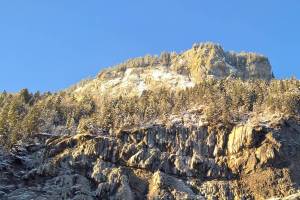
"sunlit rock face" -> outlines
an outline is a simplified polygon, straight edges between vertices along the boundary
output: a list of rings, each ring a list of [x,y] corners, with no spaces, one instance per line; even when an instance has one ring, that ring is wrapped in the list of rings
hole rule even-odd
[[[132,59],[103,71],[96,78],[82,84],[75,88],[75,94],[79,94],[85,93],[97,95],[111,95],[116,96],[121,95],[140,95],[147,90],[156,90],[162,87],[169,88],[173,90],[178,90],[192,87],[197,83],[205,79],[210,78],[222,79],[226,78],[255,79],[269,80],[273,78],[271,66],[267,57],[254,53],[237,53],[224,51],[220,45],[212,43],[196,44],[190,49],[182,53],[163,53],[159,56],[148,56]]]
[[[189,50],[180,55],[181,58],[189,70],[192,78],[195,82],[200,81],[208,76],[216,78],[223,78],[232,77],[244,79],[261,79],[270,80],[272,77],[272,73],[270,64],[267,58],[261,55],[254,53],[242,53],[228,52],[224,51],[220,45],[211,43],[204,43],[200,44],[195,44],[192,49]]]
[[[225,199],[263,199],[287,196],[296,193],[299,182],[300,134],[300,125],[297,121],[276,116],[265,121],[249,119],[246,123],[238,124],[230,130],[204,123],[200,125],[173,123],[166,125],[160,123],[138,128],[107,133],[81,134],[66,136],[55,136],[47,135],[48,139],[37,137],[36,143],[16,146],[8,153],[0,152],[0,199],[7,199]],[[287,199],[292,199],[298,195],[294,194]]]

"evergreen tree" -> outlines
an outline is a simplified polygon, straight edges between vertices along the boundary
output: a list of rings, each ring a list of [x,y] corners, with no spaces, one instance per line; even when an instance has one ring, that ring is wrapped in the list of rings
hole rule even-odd
[[[24,88],[26,89],[22,89],[19,93],[19,95],[22,101],[26,103],[26,104],[30,102],[28,101],[30,101],[32,96],[29,92],[28,89]]]

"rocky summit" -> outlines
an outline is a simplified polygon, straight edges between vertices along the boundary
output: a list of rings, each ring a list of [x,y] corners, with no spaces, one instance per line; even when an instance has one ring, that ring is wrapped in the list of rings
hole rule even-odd
[[[216,78],[220,79],[233,77],[243,79],[260,79],[269,80],[273,78],[271,66],[267,57],[253,53],[237,53],[224,51],[220,45],[212,43],[202,43],[198,44],[194,44],[192,48],[180,54],[174,52],[172,53],[165,52],[158,56],[147,56],[129,60],[123,63],[105,70],[100,73],[96,78],[79,85],[74,92],[81,94],[86,93],[97,95],[107,93],[115,96],[124,95],[141,95],[146,90],[154,90],[163,86],[172,89],[183,89],[192,87],[196,84],[208,78]]]
[[[45,200],[66,199],[89,200],[100,199],[115,200],[162,199],[166,200],[201,199],[243,200],[250,199],[300,199],[300,81],[294,79],[288,80],[275,80],[267,57],[252,53],[236,53],[224,51],[220,45],[209,43],[195,44],[191,49],[179,54],[175,53],[163,53],[159,56],[147,56],[130,60],[101,72],[95,79],[84,81],[66,90],[56,93],[32,94],[25,89],[16,94],[1,93],[0,101],[0,200]]]

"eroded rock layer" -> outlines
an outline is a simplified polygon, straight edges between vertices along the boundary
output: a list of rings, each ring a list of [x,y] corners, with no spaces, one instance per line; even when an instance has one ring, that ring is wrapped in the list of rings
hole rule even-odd
[[[271,120],[254,122],[250,120],[242,124],[238,124],[229,129],[221,126],[212,126],[208,124],[196,125],[186,125],[178,123],[167,125],[157,124],[109,133],[67,135],[63,136],[37,135],[36,142],[31,144],[16,146],[9,152],[0,152],[0,199],[7,199],[133,199],[263,199],[279,197],[298,198],[295,194],[299,188],[300,174],[299,170],[300,158],[300,124],[298,120],[280,117],[276,117]]]

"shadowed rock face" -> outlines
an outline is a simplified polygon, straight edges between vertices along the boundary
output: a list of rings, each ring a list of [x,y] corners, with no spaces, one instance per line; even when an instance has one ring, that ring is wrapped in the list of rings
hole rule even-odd
[[[230,130],[219,127],[207,125],[196,126],[192,125],[187,127],[181,124],[173,124],[166,126],[157,124],[145,127],[104,134],[82,134],[70,136],[53,136],[46,140],[39,138],[39,144],[30,144],[17,146],[8,153],[0,152],[0,199],[7,199],[167,199],[262,199],[287,196],[296,192],[299,187],[300,141],[300,122],[294,119],[277,118],[267,122],[252,122],[251,120],[246,123],[237,125]]]
[[[86,93],[98,96],[103,94],[117,96],[121,94],[134,95],[141,95],[146,90],[154,90],[162,86],[174,90],[178,90],[192,87],[197,83],[205,79],[210,78],[222,79],[225,78],[238,78],[246,80],[251,79],[258,79],[269,80],[273,78],[271,66],[268,59],[264,56],[254,53],[237,53],[224,51],[220,45],[212,43],[195,44],[191,49],[179,54],[175,53],[163,53],[159,56],[148,56],[132,59],[128,61],[101,72],[96,79],[88,81],[74,89],[76,95]]]

